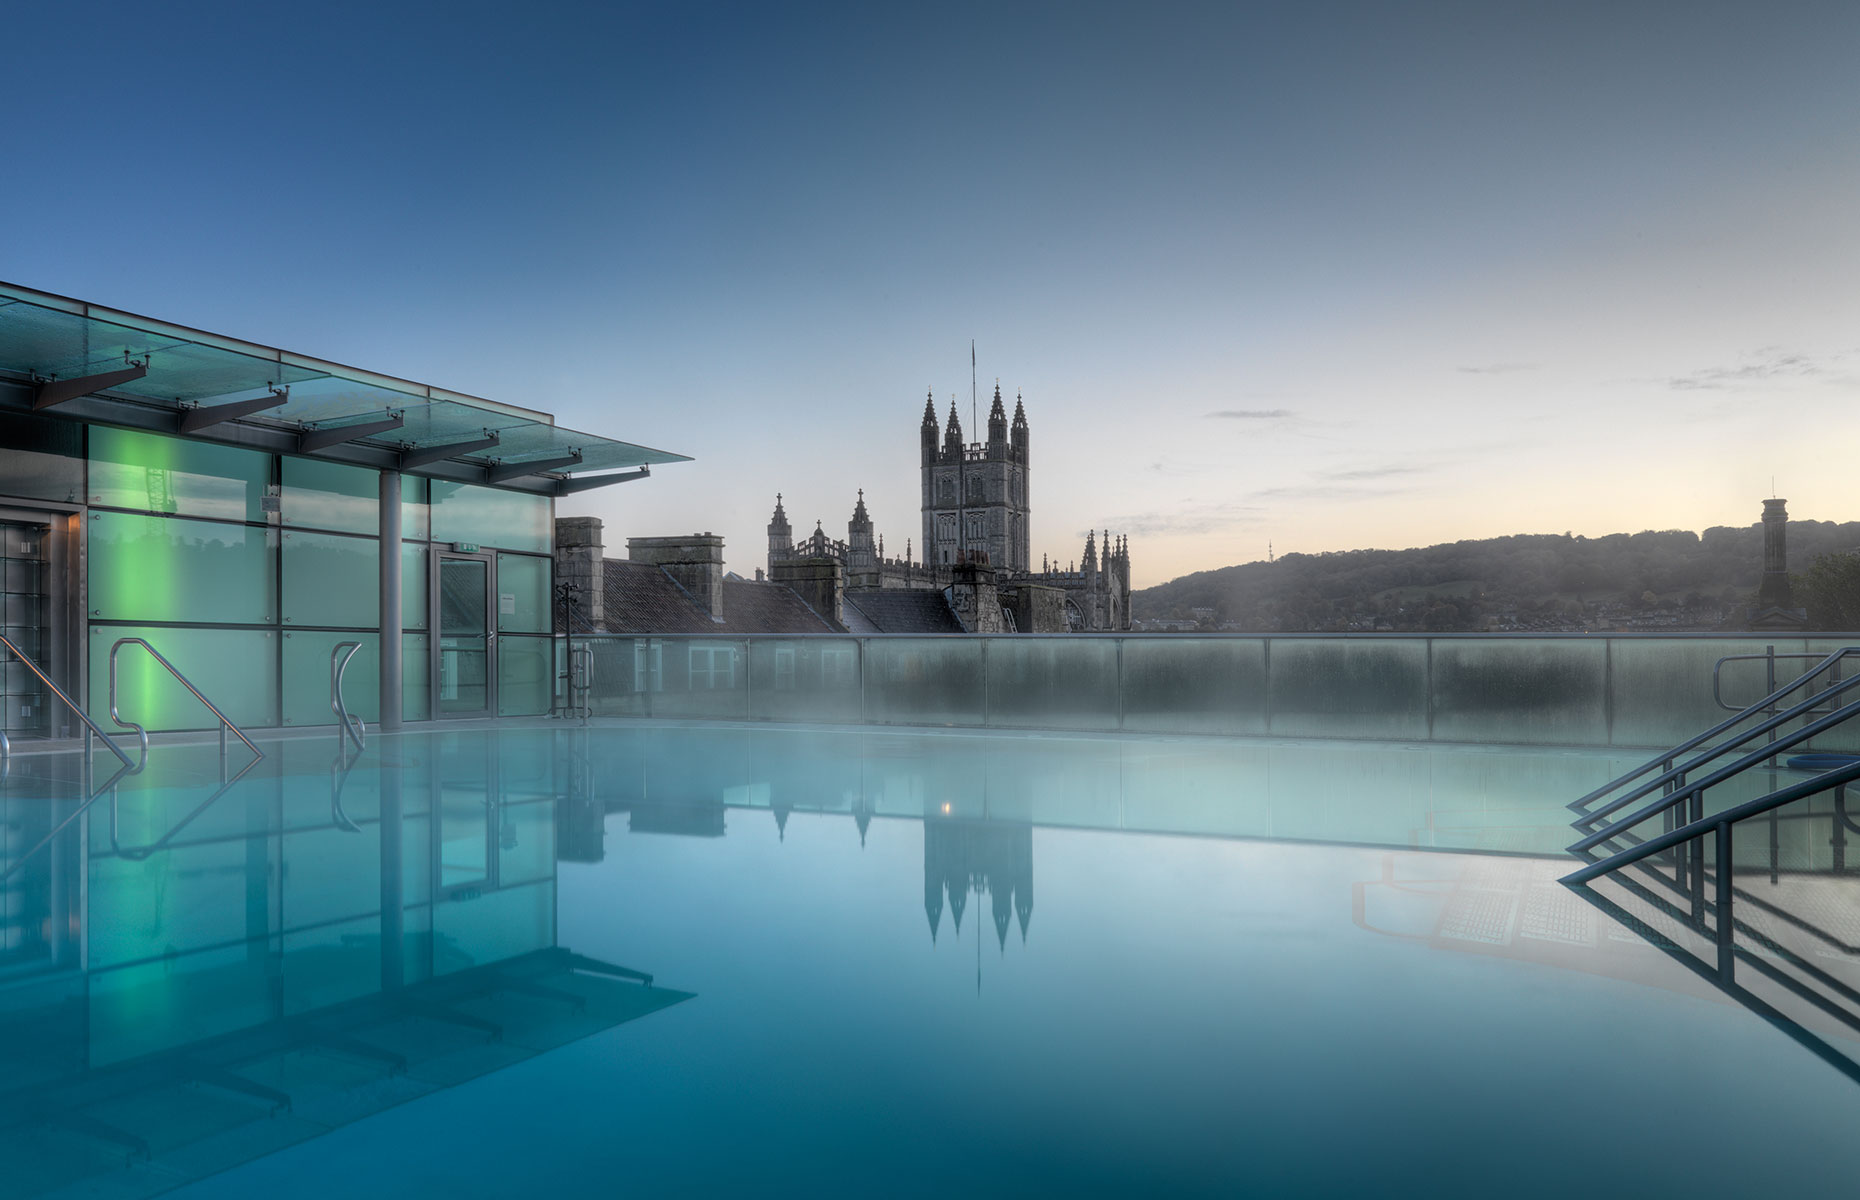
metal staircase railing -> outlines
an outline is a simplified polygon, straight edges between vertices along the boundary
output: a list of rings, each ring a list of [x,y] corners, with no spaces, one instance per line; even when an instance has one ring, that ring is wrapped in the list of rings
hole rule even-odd
[[[103,731],[36,663],[5,636],[0,635],[0,646],[4,646],[16,659],[30,671],[83,722],[89,732],[94,732],[106,745],[125,767],[135,766],[134,761],[111,736]],[[10,744],[0,732],[0,756],[10,755]]]
[[[1736,774],[1845,720],[1854,705],[1838,706],[1834,700],[1860,685],[1860,675],[1839,679],[1839,667],[1848,658],[1860,658],[1860,645],[1833,651],[1797,678],[1709,729],[1677,745],[1570,804],[1578,828],[1589,825],[1660,789],[1666,797],[1688,790],[1687,778],[1694,772],[1761,736],[1767,737],[1763,753],[1739,759]],[[1829,687],[1783,710],[1776,706],[1831,671],[1836,673]],[[1798,734],[1777,738],[1776,731],[1796,720],[1810,715],[1828,705],[1828,715]],[[1661,773],[1591,811],[1588,806],[1656,770]],[[1767,714],[1766,719],[1731,739],[1711,744],[1748,720]],[[1616,826],[1630,825],[1670,805],[1658,801],[1637,816],[1625,819]],[[1729,775],[1717,774],[1705,786],[1721,782]],[[1678,760],[1702,747],[1706,748],[1682,763]]]
[[[167,671],[219,720],[219,752],[223,776],[228,749],[227,732],[231,731],[260,759],[265,757],[264,752],[166,658],[157,651],[144,638],[124,637],[112,644],[108,658],[108,700],[111,719],[120,726],[134,731],[138,737],[144,762],[150,745],[145,726],[124,719],[119,713],[118,684],[118,658],[123,646],[139,646]]]
[[[1860,758],[1836,754],[1814,764],[1817,773],[1707,815],[1706,793],[1766,763],[1774,765],[1782,752],[1810,741],[1860,716],[1860,697],[1841,699],[1860,683],[1860,676],[1841,678],[1844,661],[1860,655],[1860,647],[1847,647],[1822,657],[1809,671],[1733,716],[1573,803],[1573,827],[1582,834],[1568,849],[1591,860],[1562,878],[1565,885],[1587,885],[1635,864],[1672,853],[1674,879],[1654,874],[1691,899],[1691,919],[1703,926],[1706,910],[1706,879],[1711,878],[1718,974],[1728,986],[1733,977],[1735,920],[1734,826],[1753,817],[1770,814],[1773,826],[1780,808],[1832,791],[1834,795],[1835,844],[1844,845],[1843,830],[1860,830],[1847,812],[1847,788],[1860,778]],[[1642,837],[1634,828],[1657,817],[1666,828]],[[1714,671],[1714,697],[1721,697],[1717,674],[1725,662],[1764,655],[1722,659]],[[1597,829],[1594,825],[1645,798],[1645,802]],[[1712,863],[1707,868],[1705,839],[1713,839]],[[1803,691],[1809,694],[1784,708],[1780,705]],[[1740,732],[1733,732],[1754,718],[1763,718]],[[1606,802],[1591,811],[1589,805],[1606,797]],[[1772,830],[1772,875],[1775,853]]]
[[[1860,761],[1854,761],[1708,816],[1697,816],[1683,825],[1638,842],[1564,876],[1562,882],[1572,885],[1587,884],[1617,870],[1710,835],[1715,839],[1714,883],[1716,918],[1715,925],[1720,971],[1728,981],[1732,970],[1734,919],[1734,846],[1733,827],[1739,822],[1834,789],[1841,798],[1843,811],[1845,787],[1860,779]],[[1697,873],[1702,883],[1704,871]]]

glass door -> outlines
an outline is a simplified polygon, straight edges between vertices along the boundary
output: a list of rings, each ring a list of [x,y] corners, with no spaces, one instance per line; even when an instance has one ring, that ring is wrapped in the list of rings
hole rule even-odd
[[[468,555],[436,552],[433,627],[437,635],[433,685],[435,716],[485,716],[495,711],[495,631],[492,615],[493,563],[488,555]]]
[[[71,624],[67,612],[71,593],[66,576],[70,556],[67,544],[76,524],[70,514],[0,506],[0,633],[70,691],[70,656],[66,644]],[[66,734],[71,718],[35,674],[0,647],[0,727],[12,738]]]

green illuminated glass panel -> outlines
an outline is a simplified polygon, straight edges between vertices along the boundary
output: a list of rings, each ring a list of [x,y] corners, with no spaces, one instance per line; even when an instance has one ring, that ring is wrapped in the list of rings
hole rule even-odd
[[[500,632],[551,633],[550,606],[551,560],[547,558],[507,554],[498,554],[498,607],[497,626]]]
[[[90,715],[107,731],[116,728],[109,719],[108,661],[112,644],[122,637],[143,637],[242,728],[278,725],[278,635],[272,630],[164,628],[92,624],[89,636]],[[210,712],[139,647],[125,645],[119,653],[119,711],[123,717],[153,730],[212,729],[219,724]]]
[[[425,541],[430,536],[430,506],[428,500],[428,479],[419,476],[403,475],[401,484],[402,504],[402,538]]]
[[[274,559],[277,533],[265,528],[143,515],[92,512],[87,531],[89,614],[96,619],[241,624],[263,624],[276,620]]]
[[[509,636],[497,640],[498,678],[498,713],[503,716],[547,714],[551,705],[554,681],[553,662],[553,638]]]
[[[379,628],[378,540],[292,531],[283,534],[284,623],[295,625]]]
[[[339,463],[285,456],[282,460],[281,515],[282,524],[367,534],[379,532],[379,475],[375,470]]]
[[[423,543],[403,544],[401,559],[401,625],[404,630],[423,630],[427,628],[428,614],[427,577],[428,573],[428,547]]]
[[[229,446],[93,425],[89,432],[89,498],[93,505],[239,521],[263,521],[261,501],[270,482],[271,456],[265,453]]]
[[[546,497],[438,480],[431,481],[433,541],[459,543],[548,554],[552,549],[552,501]]]
[[[334,725],[337,720],[331,706],[331,659],[336,646],[347,641],[362,643],[349,662],[343,678],[343,699],[349,712],[374,725],[379,719],[379,634],[291,630],[283,633],[283,724],[288,725]]]

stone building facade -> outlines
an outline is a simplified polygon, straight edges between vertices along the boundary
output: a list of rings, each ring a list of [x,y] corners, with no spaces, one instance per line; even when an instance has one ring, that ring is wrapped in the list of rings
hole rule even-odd
[[[780,494],[768,528],[770,578],[792,572],[800,561],[839,562],[847,593],[900,589],[942,590],[956,607],[958,588],[972,594],[959,598],[973,610],[974,568],[981,567],[993,586],[1007,630],[1023,632],[1112,631],[1129,629],[1130,562],[1127,539],[1088,532],[1081,558],[1062,569],[1045,558],[1036,571],[1031,558],[1030,503],[1030,426],[1020,396],[1010,421],[998,385],[987,421],[987,441],[967,443],[953,403],[947,423],[940,426],[928,395],[920,429],[921,542],[907,541],[903,557],[888,557],[860,491],[843,540],[831,537],[818,521],[813,532],[797,542]],[[992,604],[970,631],[994,631],[999,625]]]

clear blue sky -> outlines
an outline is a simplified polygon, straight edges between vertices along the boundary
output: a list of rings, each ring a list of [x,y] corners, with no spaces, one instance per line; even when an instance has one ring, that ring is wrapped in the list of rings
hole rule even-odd
[[[695,455],[698,461],[562,506],[606,517],[610,538],[714,529],[743,574],[758,566],[774,492],[808,530],[818,516],[840,537],[860,486],[892,551],[917,534],[916,431],[926,387],[968,411],[969,339],[978,341],[982,385],[1024,390],[1034,433],[1034,554],[1074,557],[1087,527],[1127,530],[1138,584],[1280,551],[1411,545],[1509,532],[1690,527],[1752,520],[1773,474],[1797,516],[1855,517],[1852,456],[1860,430],[1860,4],[1057,5],[57,4],[25,0],[7,7],[0,278],[551,411],[565,423]]]

